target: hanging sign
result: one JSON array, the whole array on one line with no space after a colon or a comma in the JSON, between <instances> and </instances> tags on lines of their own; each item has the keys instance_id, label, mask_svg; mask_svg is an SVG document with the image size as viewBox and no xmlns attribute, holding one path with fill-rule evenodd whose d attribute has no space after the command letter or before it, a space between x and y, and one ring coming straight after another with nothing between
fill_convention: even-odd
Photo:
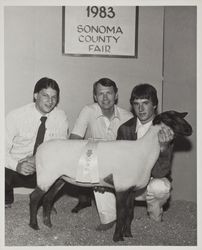
<instances>
[{"instance_id":1,"label":"hanging sign","mask_svg":"<svg viewBox=\"0 0 202 250\"><path fill-rule=\"evenodd\" d=\"M137 7L133 6L65 6L63 9L63 50L64 54L73 55L95 55L100 56L135 57L137 56Z\"/></svg>"}]
</instances>

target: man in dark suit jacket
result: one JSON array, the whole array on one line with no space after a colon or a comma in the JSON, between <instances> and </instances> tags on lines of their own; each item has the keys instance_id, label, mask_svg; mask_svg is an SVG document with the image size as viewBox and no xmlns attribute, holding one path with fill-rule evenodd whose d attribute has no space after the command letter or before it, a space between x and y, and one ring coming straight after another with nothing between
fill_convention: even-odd
<instances>
[{"instance_id":1,"label":"man in dark suit jacket","mask_svg":"<svg viewBox=\"0 0 202 250\"><path fill-rule=\"evenodd\" d=\"M137 200L146 200L147 204L147 209L149 217L157 221L161 221L163 212L163 206L166 202L170 196L171 185L170 181L171 161L173 146L172 140L173 138L173 132L170 128L166 131L160 131L158 136L161 148L160 156L153 168L151 173L151 177L146 189L141 195L136 197ZM149 84L140 84L134 87L132 91L130 101L134 115L135 116L120 126L118 130L117 136L117 140L136 140L140 138L145 134L152 124L152 122L156 114L158 103L157 93L155 88Z\"/></svg>"}]
</instances>

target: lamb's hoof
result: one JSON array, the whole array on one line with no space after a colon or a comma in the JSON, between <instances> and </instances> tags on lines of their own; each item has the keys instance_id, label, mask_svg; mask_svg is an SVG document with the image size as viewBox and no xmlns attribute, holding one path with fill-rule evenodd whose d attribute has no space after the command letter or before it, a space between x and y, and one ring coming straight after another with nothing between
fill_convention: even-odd
<instances>
[{"instance_id":1,"label":"lamb's hoof","mask_svg":"<svg viewBox=\"0 0 202 250\"><path fill-rule=\"evenodd\" d=\"M110 222L106 224L101 224L103 223L99 224L96 228L96 231L106 231L111 228L113 227L116 222L117 221L113 221L111 222Z\"/></svg>"},{"instance_id":2,"label":"lamb's hoof","mask_svg":"<svg viewBox=\"0 0 202 250\"><path fill-rule=\"evenodd\" d=\"M39 228L38 224L33 223L29 223L29 225L32 229L37 230L39 230Z\"/></svg>"},{"instance_id":3,"label":"lamb's hoof","mask_svg":"<svg viewBox=\"0 0 202 250\"><path fill-rule=\"evenodd\" d=\"M123 236L118 236L114 235L113 237L113 241L116 242L120 241L124 241L124 240Z\"/></svg>"},{"instance_id":4,"label":"lamb's hoof","mask_svg":"<svg viewBox=\"0 0 202 250\"><path fill-rule=\"evenodd\" d=\"M44 220L44 225L50 228L52 227L52 223L48 220Z\"/></svg>"},{"instance_id":5,"label":"lamb's hoof","mask_svg":"<svg viewBox=\"0 0 202 250\"><path fill-rule=\"evenodd\" d=\"M125 232L124 235L124 237L131 237L132 239L133 236L131 232Z\"/></svg>"}]
</instances>

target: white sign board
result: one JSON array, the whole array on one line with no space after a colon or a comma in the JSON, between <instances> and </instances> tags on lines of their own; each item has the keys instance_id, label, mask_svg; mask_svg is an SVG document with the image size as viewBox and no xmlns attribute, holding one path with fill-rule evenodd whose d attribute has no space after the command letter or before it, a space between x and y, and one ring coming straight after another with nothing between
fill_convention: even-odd
<instances>
[{"instance_id":1,"label":"white sign board","mask_svg":"<svg viewBox=\"0 0 202 250\"><path fill-rule=\"evenodd\" d=\"M137 35L137 7L133 6L65 6L63 9L63 53L71 55L92 55L103 56L136 57Z\"/></svg>"}]
</instances>

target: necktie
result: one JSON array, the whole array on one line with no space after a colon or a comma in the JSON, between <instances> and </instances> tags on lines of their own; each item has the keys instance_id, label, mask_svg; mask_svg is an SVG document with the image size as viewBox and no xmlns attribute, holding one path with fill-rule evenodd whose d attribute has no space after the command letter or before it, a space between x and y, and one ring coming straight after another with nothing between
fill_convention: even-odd
<instances>
[{"instance_id":1,"label":"necktie","mask_svg":"<svg viewBox=\"0 0 202 250\"><path fill-rule=\"evenodd\" d=\"M45 116L43 116L41 118L40 117L41 123L38 129L37 135L34 147L33 154L34 156L36 152L38 146L43 142L46 128L45 129L45 124L47 117Z\"/></svg>"}]
</instances>

